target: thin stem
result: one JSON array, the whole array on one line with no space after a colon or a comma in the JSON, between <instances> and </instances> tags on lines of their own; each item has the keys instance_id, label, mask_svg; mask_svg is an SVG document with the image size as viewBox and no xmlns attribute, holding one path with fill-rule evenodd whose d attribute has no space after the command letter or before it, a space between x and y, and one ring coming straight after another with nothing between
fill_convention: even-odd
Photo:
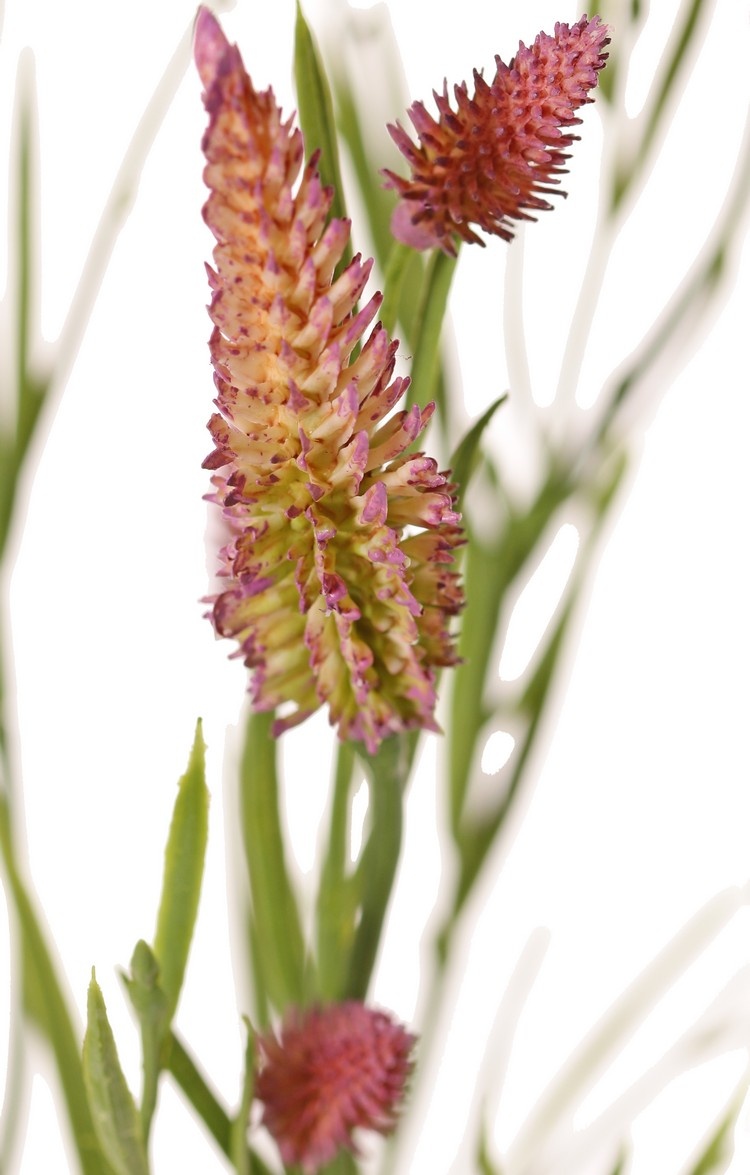
<instances>
[{"instance_id":1,"label":"thin stem","mask_svg":"<svg viewBox=\"0 0 750 1175\"><path fill-rule=\"evenodd\" d=\"M203 1075L184 1044L173 1031L169 1038L166 1061L166 1067L190 1103L202 1120L221 1151L231 1160L237 1145L234 1123ZM248 1148L249 1169L253 1175L271 1175L270 1171L254 1151Z\"/></svg>"}]
</instances>

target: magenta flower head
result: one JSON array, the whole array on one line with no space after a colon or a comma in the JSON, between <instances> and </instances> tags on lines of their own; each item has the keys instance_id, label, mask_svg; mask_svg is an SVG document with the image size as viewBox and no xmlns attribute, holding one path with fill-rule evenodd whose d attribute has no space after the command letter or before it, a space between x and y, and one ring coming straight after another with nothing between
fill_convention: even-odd
<instances>
[{"instance_id":1,"label":"magenta flower head","mask_svg":"<svg viewBox=\"0 0 750 1175\"><path fill-rule=\"evenodd\" d=\"M333 192L322 187L313 156L298 181L304 154L301 133L282 118L271 90L257 92L214 17L202 8L196 24L195 53L210 122L202 143L208 161L203 178L211 191L203 213L217 240L210 274L212 333L210 347L218 396L209 427L215 446L204 464L214 472L212 500L220 506L230 535L219 557L226 587L210 600L216 633L236 639L252 675L252 701L258 710L284 709L273 730L276 735L326 703L341 738L360 739L372 753L384 736L414 728L434 728L435 669L457 661L448 623L463 603L457 575L451 568L454 548L461 542L452 486L431 457L406 451L428 422L434 406L392 412L409 381L393 377L396 346L378 323L365 338L383 299L377 294L356 310L372 266L358 256L334 279L351 230L348 221L327 218Z\"/></svg>"},{"instance_id":2,"label":"magenta flower head","mask_svg":"<svg viewBox=\"0 0 750 1175\"><path fill-rule=\"evenodd\" d=\"M360 1129L386 1134L393 1130L413 1065L411 1058L416 1039L387 1014L353 1001L316 1008L288 1017L277 1036L270 1032L258 1038L259 1066L254 1093L264 1106L262 1121L276 1141L285 1165L298 1164L307 1175L311 1175L333 1159L344 1146L357 1153L352 1131Z\"/></svg>"},{"instance_id":3,"label":"magenta flower head","mask_svg":"<svg viewBox=\"0 0 750 1175\"><path fill-rule=\"evenodd\" d=\"M590 21L584 16L575 25L557 23L554 36L540 33L529 49L521 43L509 66L496 56L497 73L490 84L475 70L474 94L470 97L466 83L454 87L456 110L451 107L446 81L442 94L434 93L439 115L435 120L420 101L408 111L420 143L415 143L398 123L388 129L412 169L408 180L386 169L386 186L396 190L401 198L394 213L391 230L400 241L417 249L437 247L454 256L456 236L467 242L484 244L471 225L511 241L513 220L535 219L533 213L553 207L544 196L561 193L557 187L568 147L579 137L561 130L581 122L574 112L593 99L589 95L607 58L608 28L597 16Z\"/></svg>"}]
</instances>

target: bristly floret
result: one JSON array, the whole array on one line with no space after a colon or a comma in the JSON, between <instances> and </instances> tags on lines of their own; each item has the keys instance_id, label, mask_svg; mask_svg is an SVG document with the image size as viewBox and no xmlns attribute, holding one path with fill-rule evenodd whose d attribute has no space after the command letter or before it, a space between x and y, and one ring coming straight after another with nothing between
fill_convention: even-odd
<instances>
[{"instance_id":1,"label":"bristly floret","mask_svg":"<svg viewBox=\"0 0 750 1175\"><path fill-rule=\"evenodd\" d=\"M454 87L456 109L451 106L446 81L442 94L434 93L439 118L435 119L419 101L408 111L419 141L415 143L398 123L388 129L411 168L408 180L386 169L386 185L401 196L392 220L392 233L404 243L418 249L437 247L455 256L455 237L470 243L484 244L471 225L507 240L513 237L512 221L535 219L533 213L553 207L545 196L564 193L554 186L565 171L566 149L579 137L561 130L581 122L574 112L593 99L590 94L607 59L608 29L598 16L589 21L584 15L575 25L556 23L554 37L541 32L529 49L521 43L514 59L507 66L496 56L496 75L490 84L475 70L474 93L470 96L465 82Z\"/></svg>"},{"instance_id":2,"label":"bristly floret","mask_svg":"<svg viewBox=\"0 0 750 1175\"><path fill-rule=\"evenodd\" d=\"M373 264L358 257L334 277L349 236L349 222L327 218L333 194L322 187L313 155L298 181L304 154L301 133L282 117L271 90L257 92L215 18L203 8L196 23L195 53L210 121L202 143L207 160L204 177L210 192L203 214L217 241L210 275L212 332L210 346L218 395L209 427L215 446L204 464L214 472L212 500L220 506L231 536L219 555L227 587L210 600L216 633L236 639L252 675L252 699L258 710L284 709L274 728L277 734L326 704L342 738L361 739L372 753L386 735L413 728L434 728L435 669L457 660L448 624L463 602L452 554L461 539L450 480L425 454L406 452L428 422L434 406L391 413L409 382L393 376L396 345L376 323L353 360L352 355L378 314L380 294L357 308Z\"/></svg>"}]
</instances>

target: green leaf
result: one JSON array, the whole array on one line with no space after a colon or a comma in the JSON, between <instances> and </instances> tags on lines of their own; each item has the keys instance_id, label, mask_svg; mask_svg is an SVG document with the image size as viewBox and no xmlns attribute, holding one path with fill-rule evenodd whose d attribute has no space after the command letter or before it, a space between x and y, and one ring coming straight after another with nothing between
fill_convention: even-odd
<instances>
[{"instance_id":1,"label":"green leaf","mask_svg":"<svg viewBox=\"0 0 750 1175\"><path fill-rule=\"evenodd\" d=\"M0 794L0 843L8 884L8 894L12 899L17 917L23 952L22 970L26 1010L46 1037L53 1051L74 1143L84 1175L104 1175L108 1170L94 1132L84 1080L80 1051L80 1033L74 1026L66 999L29 892L24 883L15 859L10 818L6 797Z\"/></svg>"},{"instance_id":2,"label":"green leaf","mask_svg":"<svg viewBox=\"0 0 750 1175\"><path fill-rule=\"evenodd\" d=\"M102 994L93 969L87 1000L87 1028L83 1045L83 1073L95 1130L105 1156L118 1175L148 1175L148 1165L142 1138L138 1112L121 1069L114 1039L108 1019Z\"/></svg>"},{"instance_id":3,"label":"green leaf","mask_svg":"<svg viewBox=\"0 0 750 1175\"><path fill-rule=\"evenodd\" d=\"M205 781L205 744L199 719L187 769L180 780L166 847L162 889L154 940L154 951L160 968L161 986L167 998L169 1019L174 1014L183 980L198 907L207 841L209 796Z\"/></svg>"},{"instance_id":4,"label":"green leaf","mask_svg":"<svg viewBox=\"0 0 750 1175\"><path fill-rule=\"evenodd\" d=\"M276 744L270 733L273 716L251 713L247 723L240 778L240 821L250 886L256 947L253 965L262 975L264 992L278 1011L291 1005L304 1006L306 965L304 942L297 903L288 873L279 808L279 792L276 768Z\"/></svg>"},{"instance_id":5,"label":"green leaf","mask_svg":"<svg viewBox=\"0 0 750 1175\"><path fill-rule=\"evenodd\" d=\"M131 961L131 975L122 977L139 1020L142 1040L143 1080L143 1090L141 1102L141 1113L144 1142L147 1142L155 1106L163 1045L168 1031L170 1015L168 998L159 984L159 965L153 950L142 939L136 944Z\"/></svg>"},{"instance_id":6,"label":"green leaf","mask_svg":"<svg viewBox=\"0 0 750 1175\"><path fill-rule=\"evenodd\" d=\"M319 171L323 185L333 188L332 216L344 219L346 215L338 153L338 146L330 87L322 63L321 57L298 2L297 4L295 39L294 71L298 105L298 115L305 142L308 158L316 150L320 150ZM349 246L342 262L347 263L352 254Z\"/></svg>"},{"instance_id":7,"label":"green leaf","mask_svg":"<svg viewBox=\"0 0 750 1175\"><path fill-rule=\"evenodd\" d=\"M472 426L456 447L450 459L449 465L452 471L452 479L458 488L458 497L459 509L466 489L477 464L479 455L479 445L483 434L497 410L508 399L508 394L504 393L496 399Z\"/></svg>"},{"instance_id":8,"label":"green leaf","mask_svg":"<svg viewBox=\"0 0 750 1175\"><path fill-rule=\"evenodd\" d=\"M615 1164L609 1175L624 1175L629 1161L630 1153L629 1149L622 1147L615 1161Z\"/></svg>"},{"instance_id":9,"label":"green leaf","mask_svg":"<svg viewBox=\"0 0 750 1175\"><path fill-rule=\"evenodd\" d=\"M738 1094L718 1123L699 1156L689 1168L687 1175L711 1175L716 1172L726 1170L734 1152L733 1137L738 1118L747 1094L747 1083L743 1079Z\"/></svg>"}]
</instances>

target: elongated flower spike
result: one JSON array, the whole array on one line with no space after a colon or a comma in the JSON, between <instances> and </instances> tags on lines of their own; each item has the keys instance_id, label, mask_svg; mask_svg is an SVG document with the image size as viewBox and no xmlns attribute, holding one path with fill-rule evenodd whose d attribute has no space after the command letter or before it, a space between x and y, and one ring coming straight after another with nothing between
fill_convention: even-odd
<instances>
[{"instance_id":1,"label":"elongated flower spike","mask_svg":"<svg viewBox=\"0 0 750 1175\"><path fill-rule=\"evenodd\" d=\"M394 1128L412 1066L411 1056L416 1039L387 1013L370 1008L355 1000L287 1015L278 1036L270 1031L257 1039L260 1067L255 1084L255 1094L264 1106L262 1121L277 1142L284 1165L298 1164L306 1175L313 1175L346 1147L356 1153L354 1130L370 1130L386 1135Z\"/></svg>"},{"instance_id":2,"label":"elongated flower spike","mask_svg":"<svg viewBox=\"0 0 750 1175\"><path fill-rule=\"evenodd\" d=\"M568 148L579 136L561 131L582 121L574 112L593 99L589 95L607 58L608 28L598 17L583 17L575 24L556 23L554 37L541 32L529 48L520 43L516 56L507 66L496 56L496 75L490 84L474 70L474 94L470 96L465 82L454 87L456 109L451 108L446 81L442 95L434 92L439 117L435 120L420 101L408 111L419 140L418 146L398 123L387 128L412 169L408 180L386 169L386 187L396 190L400 197L390 226L397 239L417 249L436 247L455 256L455 236L469 243L484 244L471 225L509 241L513 238L512 220L535 220L534 212L552 209L546 195L565 195L557 188Z\"/></svg>"},{"instance_id":3,"label":"elongated flower spike","mask_svg":"<svg viewBox=\"0 0 750 1175\"><path fill-rule=\"evenodd\" d=\"M378 313L380 294L356 310L372 266L357 256L337 278L332 277L349 238L349 221L326 220L333 194L321 186L314 156L297 182L304 156L301 133L282 117L271 90L257 92L215 18L202 8L196 22L195 53L210 121L202 144L208 161L203 175L210 192L203 214L217 241L209 274L213 331L209 344L219 396L209 426L215 448L203 464L213 472L211 500L220 506L230 536L219 557L226 587L209 601L216 633L236 639L252 675L252 701L258 710L284 709L273 729L277 735L326 703L341 738L362 740L372 754L385 736L413 728L435 729L435 670L457 660L447 624L463 603L457 575L451 568L454 549L462 540L449 479L428 456L405 452L427 424L434 406L391 413L409 383L393 376L396 346L377 323L354 360L351 355Z\"/></svg>"}]
</instances>

